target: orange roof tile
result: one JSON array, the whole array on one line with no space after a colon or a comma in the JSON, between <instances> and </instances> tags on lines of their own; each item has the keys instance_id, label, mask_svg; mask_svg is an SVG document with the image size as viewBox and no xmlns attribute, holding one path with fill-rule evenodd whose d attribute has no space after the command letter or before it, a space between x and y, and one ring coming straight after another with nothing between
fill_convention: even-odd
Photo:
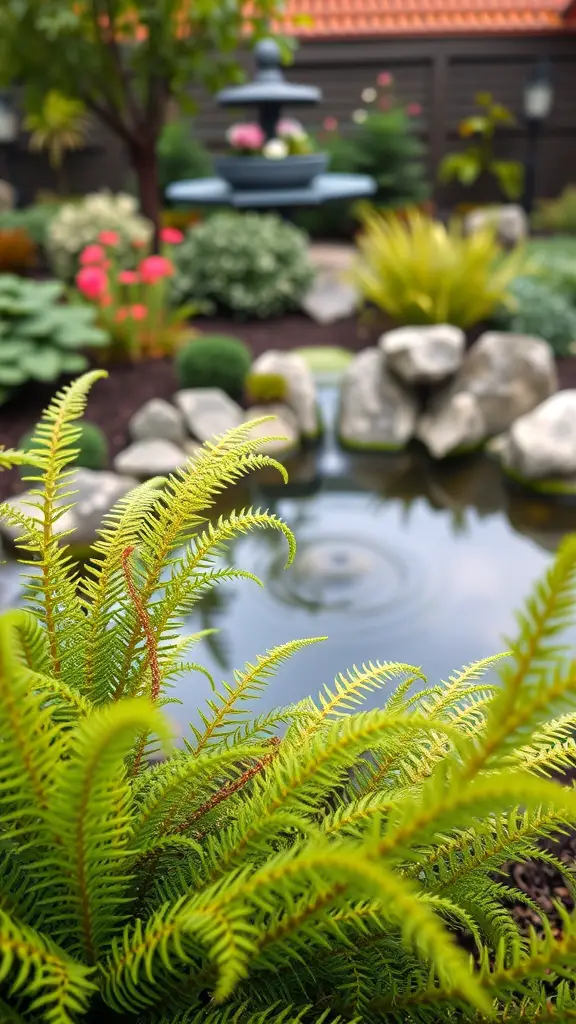
<instances>
[{"instance_id":1,"label":"orange roof tile","mask_svg":"<svg viewBox=\"0 0 576 1024\"><path fill-rule=\"evenodd\" d=\"M285 11L282 17L282 30L302 38L328 38L353 36L433 34L480 34L560 31L568 24L575 28L573 19L564 20L564 15L568 8L574 6L567 0L286 0Z\"/></svg>"}]
</instances>

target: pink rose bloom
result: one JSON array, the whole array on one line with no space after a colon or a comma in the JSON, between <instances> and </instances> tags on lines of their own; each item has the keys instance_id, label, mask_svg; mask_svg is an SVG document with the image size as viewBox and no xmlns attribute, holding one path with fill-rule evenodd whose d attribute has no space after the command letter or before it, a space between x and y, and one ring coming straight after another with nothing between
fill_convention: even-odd
<instances>
[{"instance_id":1,"label":"pink rose bloom","mask_svg":"<svg viewBox=\"0 0 576 1024\"><path fill-rule=\"evenodd\" d=\"M114 247L118 245L120 241L120 237L118 233L114 231L102 231L98 236L98 241L103 245L107 246Z\"/></svg>"},{"instance_id":2,"label":"pink rose bloom","mask_svg":"<svg viewBox=\"0 0 576 1024\"><path fill-rule=\"evenodd\" d=\"M160 231L160 238L163 243L177 245L182 243L184 239L184 234L179 229L172 227L166 227Z\"/></svg>"},{"instance_id":3,"label":"pink rose bloom","mask_svg":"<svg viewBox=\"0 0 576 1024\"><path fill-rule=\"evenodd\" d=\"M234 149L243 150L256 151L262 149L266 140L265 135L263 131L257 123L241 123L231 126L227 133L227 140Z\"/></svg>"},{"instance_id":4,"label":"pink rose bloom","mask_svg":"<svg viewBox=\"0 0 576 1024\"><path fill-rule=\"evenodd\" d=\"M101 267L95 266L85 266L76 274L76 283L78 288L85 297L94 301L102 300L107 292L108 285L108 281L106 273Z\"/></svg>"},{"instance_id":5,"label":"pink rose bloom","mask_svg":"<svg viewBox=\"0 0 576 1024\"><path fill-rule=\"evenodd\" d=\"M167 258L160 255L151 255L143 260L139 267L140 279L147 284L153 284L165 277L173 276L174 272L174 264Z\"/></svg>"},{"instance_id":6,"label":"pink rose bloom","mask_svg":"<svg viewBox=\"0 0 576 1024\"><path fill-rule=\"evenodd\" d=\"M324 119L323 124L323 128L327 131L336 131L338 128L338 121L334 116L329 116Z\"/></svg>"},{"instance_id":7,"label":"pink rose bloom","mask_svg":"<svg viewBox=\"0 0 576 1024\"><path fill-rule=\"evenodd\" d=\"M418 103L410 103L407 108L407 112L408 116L413 117L417 117L421 115L422 111L422 106Z\"/></svg>"},{"instance_id":8,"label":"pink rose bloom","mask_svg":"<svg viewBox=\"0 0 576 1024\"><path fill-rule=\"evenodd\" d=\"M121 270L118 275L118 279L119 283L126 285L130 285L137 284L140 280L139 274L133 270Z\"/></svg>"},{"instance_id":9,"label":"pink rose bloom","mask_svg":"<svg viewBox=\"0 0 576 1024\"><path fill-rule=\"evenodd\" d=\"M387 88L392 84L393 78L390 72L385 71L380 73L377 77L377 85L383 88Z\"/></svg>"},{"instance_id":10,"label":"pink rose bloom","mask_svg":"<svg viewBox=\"0 0 576 1024\"><path fill-rule=\"evenodd\" d=\"M281 118L276 127L276 135L281 138L296 139L300 138L306 135L305 131L302 125L298 120L289 118Z\"/></svg>"},{"instance_id":11,"label":"pink rose bloom","mask_svg":"<svg viewBox=\"0 0 576 1024\"><path fill-rule=\"evenodd\" d=\"M114 318L115 322L122 322L127 319L128 315L129 315L130 311L128 307L120 307L116 312Z\"/></svg>"},{"instance_id":12,"label":"pink rose bloom","mask_svg":"<svg viewBox=\"0 0 576 1024\"><path fill-rule=\"evenodd\" d=\"M147 318L148 311L145 305L139 304L133 304L130 310L130 315L134 320L141 321Z\"/></svg>"},{"instance_id":13,"label":"pink rose bloom","mask_svg":"<svg viewBox=\"0 0 576 1024\"><path fill-rule=\"evenodd\" d=\"M82 266L85 266L104 263L106 256L104 249L100 245L94 244L86 247L85 248L80 255L79 261Z\"/></svg>"}]
</instances>

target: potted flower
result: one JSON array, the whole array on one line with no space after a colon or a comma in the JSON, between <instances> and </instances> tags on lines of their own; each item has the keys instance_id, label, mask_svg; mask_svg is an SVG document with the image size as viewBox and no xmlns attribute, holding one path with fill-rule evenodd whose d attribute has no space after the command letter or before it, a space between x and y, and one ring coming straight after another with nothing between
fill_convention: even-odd
<instances>
[{"instance_id":1,"label":"potted flower","mask_svg":"<svg viewBox=\"0 0 576 1024\"><path fill-rule=\"evenodd\" d=\"M328 153L315 151L312 140L300 123L296 119L283 118L278 121L273 138L267 139L263 129L255 122L238 123L231 126L226 134L230 152L215 162L218 173L235 188L242 190L258 189L307 188L314 178L326 170L328 159Z\"/></svg>"}]
</instances>

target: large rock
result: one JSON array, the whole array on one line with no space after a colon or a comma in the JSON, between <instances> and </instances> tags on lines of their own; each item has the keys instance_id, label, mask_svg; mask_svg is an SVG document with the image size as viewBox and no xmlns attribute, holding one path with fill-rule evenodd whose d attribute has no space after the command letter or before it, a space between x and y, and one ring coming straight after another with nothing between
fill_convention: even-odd
<instances>
[{"instance_id":1,"label":"large rock","mask_svg":"<svg viewBox=\"0 0 576 1024\"><path fill-rule=\"evenodd\" d=\"M530 411L555 392L557 385L556 369L552 352L548 344L540 339L522 335L494 332L486 332L466 355L461 368L452 384L439 395L418 423L417 434L435 458L441 458L460 449L472 448L489 438L506 431L517 418Z\"/></svg>"},{"instance_id":2,"label":"large rock","mask_svg":"<svg viewBox=\"0 0 576 1024\"><path fill-rule=\"evenodd\" d=\"M117 501L137 485L137 480L110 472L94 471L82 468L76 471L70 483L70 490L77 492L72 499L63 499L60 503L67 504L72 500L76 502L75 506L64 513L54 524L55 535L59 536L72 529L74 533L65 541L73 547L78 546L85 547L93 543L104 516L110 511ZM36 519L40 519L40 514L26 503L33 499L27 491L26 493L7 500L7 504ZM9 526L0 518L0 532L13 544L22 534L21 528Z\"/></svg>"},{"instance_id":3,"label":"large rock","mask_svg":"<svg viewBox=\"0 0 576 1024\"><path fill-rule=\"evenodd\" d=\"M489 226L495 230L498 240L503 246L510 248L522 243L527 238L529 231L528 218L523 208L517 204L506 204L498 206L491 206L471 211L466 217L464 223L465 233L472 234Z\"/></svg>"},{"instance_id":4,"label":"large rock","mask_svg":"<svg viewBox=\"0 0 576 1024\"><path fill-rule=\"evenodd\" d=\"M287 385L286 403L293 411L297 417L300 433L307 438L315 437L318 432L318 418L316 389L312 373L304 359L298 354L271 350L262 354L254 363L251 371L256 374L275 374L284 378Z\"/></svg>"},{"instance_id":5,"label":"large rock","mask_svg":"<svg viewBox=\"0 0 576 1024\"><path fill-rule=\"evenodd\" d=\"M394 450L403 448L413 435L417 414L417 403L386 370L382 352L377 348L368 348L357 355L346 372L342 383L339 429L339 436L343 444L352 448L369 448L385 450Z\"/></svg>"},{"instance_id":6,"label":"large rock","mask_svg":"<svg viewBox=\"0 0 576 1024\"><path fill-rule=\"evenodd\" d=\"M396 329L383 334L379 341L379 345L384 354L387 367L399 376L401 380L410 385L426 384L435 385L442 383L455 374L462 362L465 348L465 334L460 328L447 324L439 324L427 326L409 326Z\"/></svg>"},{"instance_id":7,"label":"large rock","mask_svg":"<svg viewBox=\"0 0 576 1024\"><path fill-rule=\"evenodd\" d=\"M167 476L184 466L187 460L185 452L171 441L160 438L151 438L135 442L116 456L114 460L114 469L119 473L133 476L139 479L145 479L157 476Z\"/></svg>"},{"instance_id":8,"label":"large rock","mask_svg":"<svg viewBox=\"0 0 576 1024\"><path fill-rule=\"evenodd\" d=\"M134 441L149 439L161 439L169 441L177 445L182 445L186 438L186 433L182 415L171 403L159 398L153 398L147 402L134 414L129 424L129 432Z\"/></svg>"},{"instance_id":9,"label":"large rock","mask_svg":"<svg viewBox=\"0 0 576 1024\"><path fill-rule=\"evenodd\" d=\"M249 434L252 439L275 437L280 439L270 441L261 445L260 449L261 453L277 457L286 455L296 451L299 446L300 438L297 420L293 412L288 406L281 404L269 404L271 405L254 406L247 410L245 417L247 421L254 420L261 417L274 416L272 420L254 426Z\"/></svg>"},{"instance_id":10,"label":"large rock","mask_svg":"<svg viewBox=\"0 0 576 1024\"><path fill-rule=\"evenodd\" d=\"M576 389L557 392L531 412L517 419L504 437L498 439L498 453L505 467L527 480L574 476L576 472Z\"/></svg>"},{"instance_id":11,"label":"large rock","mask_svg":"<svg viewBox=\"0 0 576 1024\"><path fill-rule=\"evenodd\" d=\"M244 411L223 390L215 388L197 388L180 391L175 396L175 402L184 417L189 432L198 440L203 442L215 436L220 435L240 425L244 418Z\"/></svg>"},{"instance_id":12,"label":"large rock","mask_svg":"<svg viewBox=\"0 0 576 1024\"><path fill-rule=\"evenodd\" d=\"M307 293L301 303L303 311L314 321L322 325L331 324L354 315L359 304L359 295L357 289L345 279L341 272L325 269L318 272Z\"/></svg>"}]
</instances>

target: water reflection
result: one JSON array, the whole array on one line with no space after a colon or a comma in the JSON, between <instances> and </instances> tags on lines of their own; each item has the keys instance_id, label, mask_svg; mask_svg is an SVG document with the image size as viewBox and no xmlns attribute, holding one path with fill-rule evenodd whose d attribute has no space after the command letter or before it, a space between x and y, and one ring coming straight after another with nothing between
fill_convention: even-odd
<instances>
[{"instance_id":1,"label":"water reflection","mask_svg":"<svg viewBox=\"0 0 576 1024\"><path fill-rule=\"evenodd\" d=\"M219 679L266 649L299 636L328 635L328 642L306 648L272 680L260 706L261 710L315 693L339 671L367 660L399 660L421 665L432 679L446 677L454 668L502 649L502 636L514 628L514 613L535 577L546 567L563 535L576 529L576 509L509 491L496 464L482 456L434 464L419 447L394 456L352 455L340 451L329 429L321 449L291 461L289 487L283 487L274 473L264 473L227 495L217 513L251 504L268 507L286 519L298 537L298 554L292 567L285 572L286 542L275 530L237 539L230 552L232 562L258 575L267 584L264 590L244 580L209 593L186 624L186 633L211 627L221 631L202 640L194 656ZM209 693L209 683L197 673L179 682L176 693L184 703L178 714L182 723L196 718L196 709ZM17 598L15 567L7 567L1 577L0 604L13 604ZM326 390L322 397L325 422L334 422L336 391Z\"/></svg>"}]
</instances>

